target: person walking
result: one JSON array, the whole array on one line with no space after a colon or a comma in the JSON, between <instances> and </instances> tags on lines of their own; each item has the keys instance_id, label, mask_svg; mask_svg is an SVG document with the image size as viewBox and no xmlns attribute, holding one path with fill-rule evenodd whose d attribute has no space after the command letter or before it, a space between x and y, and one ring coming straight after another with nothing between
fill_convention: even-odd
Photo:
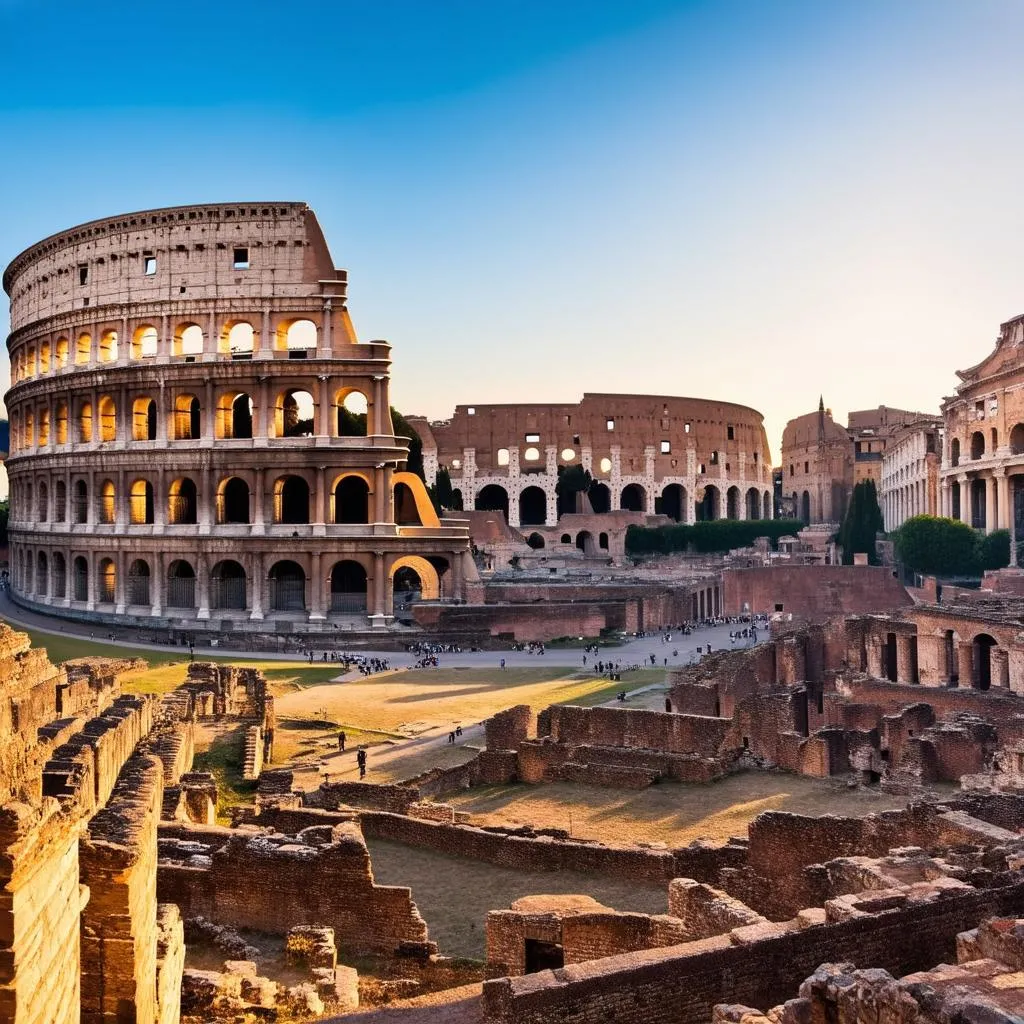
<instances>
[{"instance_id":1,"label":"person walking","mask_svg":"<svg viewBox=\"0 0 1024 1024\"><path fill-rule=\"evenodd\" d=\"M343 730L338 732L338 747L339 751L344 752L346 744L346 735Z\"/></svg>"},{"instance_id":2,"label":"person walking","mask_svg":"<svg viewBox=\"0 0 1024 1024\"><path fill-rule=\"evenodd\" d=\"M357 753L357 762L359 770L360 781L365 777L366 771L366 763L367 757L366 752L361 746Z\"/></svg>"}]
</instances>

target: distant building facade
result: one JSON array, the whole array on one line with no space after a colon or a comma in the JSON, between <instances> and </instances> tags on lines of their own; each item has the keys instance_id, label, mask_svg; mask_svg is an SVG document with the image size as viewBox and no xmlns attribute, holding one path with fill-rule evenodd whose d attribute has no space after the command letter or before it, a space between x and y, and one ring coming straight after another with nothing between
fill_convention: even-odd
<instances>
[{"instance_id":1,"label":"distant building facade","mask_svg":"<svg viewBox=\"0 0 1024 1024\"><path fill-rule=\"evenodd\" d=\"M941 420L936 419L909 425L891 440L883 453L881 482L879 497L886 531L892 531L914 515L939 515L939 482L943 429Z\"/></svg>"}]
</instances>

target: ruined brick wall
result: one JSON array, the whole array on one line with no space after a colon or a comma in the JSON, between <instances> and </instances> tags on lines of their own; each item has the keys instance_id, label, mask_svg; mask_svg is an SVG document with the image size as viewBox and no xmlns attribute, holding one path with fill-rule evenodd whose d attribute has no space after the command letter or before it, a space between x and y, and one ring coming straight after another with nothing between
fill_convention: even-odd
<instances>
[{"instance_id":1,"label":"ruined brick wall","mask_svg":"<svg viewBox=\"0 0 1024 1024\"><path fill-rule=\"evenodd\" d=\"M793 614L796 618L817 620L833 615L874 613L912 606L912 600L888 567L793 565L723 570L723 593L724 615L739 615L745 610L756 613L779 611Z\"/></svg>"},{"instance_id":2,"label":"ruined brick wall","mask_svg":"<svg viewBox=\"0 0 1024 1024\"><path fill-rule=\"evenodd\" d=\"M317 789L304 793L302 799L305 806L329 810L347 807L386 811L401 814L407 813L410 805L419 799L419 791L411 786L360 782L324 782Z\"/></svg>"},{"instance_id":3,"label":"ruined brick wall","mask_svg":"<svg viewBox=\"0 0 1024 1024\"><path fill-rule=\"evenodd\" d=\"M690 878L677 878L670 882L668 893L669 914L679 921L683 935L679 942L692 941L722 934L734 928L763 923L765 918L726 893Z\"/></svg>"},{"instance_id":4,"label":"ruined brick wall","mask_svg":"<svg viewBox=\"0 0 1024 1024\"><path fill-rule=\"evenodd\" d=\"M340 949L359 951L393 951L403 942L426 943L428 932L407 888L375 885L369 855L357 825L350 824L316 827L291 839L270 834L228 834L226 842L211 853L209 867L191 867L174 858L173 850L162 842L157 886L161 902L177 902L186 918L200 914L216 922L283 935L298 923L334 927ZM216 837L216 830L176 826L178 835Z\"/></svg>"},{"instance_id":5,"label":"ruined brick wall","mask_svg":"<svg viewBox=\"0 0 1024 1024\"><path fill-rule=\"evenodd\" d=\"M585 708L568 705L555 705L550 708L550 735L555 742L569 746L587 745L638 748L713 757L718 754L725 740L730 723L724 719L624 708Z\"/></svg>"},{"instance_id":6,"label":"ruined brick wall","mask_svg":"<svg viewBox=\"0 0 1024 1024\"><path fill-rule=\"evenodd\" d=\"M488 980L484 986L484 1020L490 1024L601 1024L613 1020L618 1024L706 1024L716 1003L736 1003L767 1009L794 996L803 980L823 962L853 962L863 967L880 967L897 976L931 968L937 961L955 962L956 935L990 916L1016 912L1024 895L1024 883L1003 888L983 890L831 925L807 928L743 945L734 945L714 939L665 949L636 952L573 966L572 972L561 975L548 971L523 977Z\"/></svg>"},{"instance_id":7,"label":"ruined brick wall","mask_svg":"<svg viewBox=\"0 0 1024 1024\"><path fill-rule=\"evenodd\" d=\"M491 751L515 750L520 742L527 739L533 722L533 714L529 705L518 705L500 712L485 721L486 750Z\"/></svg>"},{"instance_id":8,"label":"ruined brick wall","mask_svg":"<svg viewBox=\"0 0 1024 1024\"><path fill-rule=\"evenodd\" d=\"M156 889L157 831L163 792L163 767L157 758L140 754L128 759L106 806L93 817L78 849L82 882L89 887L90 897L81 919L82 965L82 1024L103 1024L110 1020L129 1020L147 1024L156 1019L158 925Z\"/></svg>"},{"instance_id":9,"label":"ruined brick wall","mask_svg":"<svg viewBox=\"0 0 1024 1024\"><path fill-rule=\"evenodd\" d=\"M549 641L566 636L598 637L604 629L627 629L626 602L607 601L599 604L578 604L567 601L563 603L487 605L453 605L417 604L412 612L418 625L425 630L452 635L512 637L519 641Z\"/></svg>"},{"instance_id":10,"label":"ruined brick wall","mask_svg":"<svg viewBox=\"0 0 1024 1024\"><path fill-rule=\"evenodd\" d=\"M562 923L562 942L566 964L574 964L627 952L676 945L685 942L689 938L685 925L674 917L666 915L651 915L603 911L566 917Z\"/></svg>"}]
</instances>

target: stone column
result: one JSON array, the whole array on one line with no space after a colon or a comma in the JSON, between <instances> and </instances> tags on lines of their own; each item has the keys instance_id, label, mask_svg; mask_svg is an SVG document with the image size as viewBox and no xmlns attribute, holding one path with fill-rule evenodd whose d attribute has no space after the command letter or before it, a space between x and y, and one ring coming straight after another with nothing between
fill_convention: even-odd
<instances>
[{"instance_id":1,"label":"stone column","mask_svg":"<svg viewBox=\"0 0 1024 1024\"><path fill-rule=\"evenodd\" d=\"M991 473L987 473L984 478L986 499L985 510L985 533L991 533L996 528L997 512L996 503L996 491L995 480Z\"/></svg>"},{"instance_id":2,"label":"stone column","mask_svg":"<svg viewBox=\"0 0 1024 1024\"><path fill-rule=\"evenodd\" d=\"M1004 647L992 647L991 652L991 686L1009 690L1010 686L1009 653Z\"/></svg>"},{"instance_id":3,"label":"stone column","mask_svg":"<svg viewBox=\"0 0 1024 1024\"><path fill-rule=\"evenodd\" d=\"M254 475L254 484L252 496L253 509L252 522L252 534L257 535L266 533L265 517L264 468L256 468Z\"/></svg>"},{"instance_id":4,"label":"stone column","mask_svg":"<svg viewBox=\"0 0 1024 1024\"><path fill-rule=\"evenodd\" d=\"M161 617L163 613L164 579L164 557L158 553L151 561L150 592L151 617Z\"/></svg>"},{"instance_id":5,"label":"stone column","mask_svg":"<svg viewBox=\"0 0 1024 1024\"><path fill-rule=\"evenodd\" d=\"M264 562L264 557L261 552L257 552L252 555L251 576L251 603L250 620L264 620L264 579L265 575Z\"/></svg>"},{"instance_id":6,"label":"stone column","mask_svg":"<svg viewBox=\"0 0 1024 1024\"><path fill-rule=\"evenodd\" d=\"M375 627L384 627L385 623L386 593L386 584L384 564L384 553L377 550L374 554L373 589L370 622Z\"/></svg>"},{"instance_id":7,"label":"stone column","mask_svg":"<svg viewBox=\"0 0 1024 1024\"><path fill-rule=\"evenodd\" d=\"M320 339L320 358L333 358L332 303L331 298L325 298L323 309L322 327Z\"/></svg>"},{"instance_id":8,"label":"stone column","mask_svg":"<svg viewBox=\"0 0 1024 1024\"><path fill-rule=\"evenodd\" d=\"M897 633L896 640L897 666L897 681L901 683L910 683L914 682L912 675L911 636Z\"/></svg>"},{"instance_id":9,"label":"stone column","mask_svg":"<svg viewBox=\"0 0 1024 1024\"><path fill-rule=\"evenodd\" d=\"M869 635L865 640L865 644L867 659L867 674L873 678L878 679L884 678L883 665L882 646L878 640L874 637Z\"/></svg>"},{"instance_id":10,"label":"stone column","mask_svg":"<svg viewBox=\"0 0 1024 1024\"><path fill-rule=\"evenodd\" d=\"M1009 493L1009 481L1003 469L994 472L997 501L997 529L1010 529L1011 515Z\"/></svg>"},{"instance_id":11,"label":"stone column","mask_svg":"<svg viewBox=\"0 0 1024 1024\"><path fill-rule=\"evenodd\" d=\"M957 649L959 680L959 688L970 688L974 687L973 664L973 643L969 640L959 640Z\"/></svg>"},{"instance_id":12,"label":"stone column","mask_svg":"<svg viewBox=\"0 0 1024 1024\"><path fill-rule=\"evenodd\" d=\"M269 308L264 308L262 315L261 328L259 334L256 357L261 359L272 358L271 315Z\"/></svg>"},{"instance_id":13,"label":"stone column","mask_svg":"<svg viewBox=\"0 0 1024 1024\"><path fill-rule=\"evenodd\" d=\"M324 595L324 582L322 578L321 561L321 555L319 551L312 551L310 560L311 564L310 583L311 590L310 597L310 612L308 617L310 621L321 621L326 619Z\"/></svg>"},{"instance_id":14,"label":"stone column","mask_svg":"<svg viewBox=\"0 0 1024 1024\"><path fill-rule=\"evenodd\" d=\"M322 375L318 377L320 385L320 391L318 407L316 411L316 417L315 434L326 438L332 435L331 413L330 378L326 375Z\"/></svg>"},{"instance_id":15,"label":"stone column","mask_svg":"<svg viewBox=\"0 0 1024 1024\"><path fill-rule=\"evenodd\" d=\"M205 380L205 396L204 407L201 413L201 445L206 446L212 446L214 442L215 403L214 398L214 386L212 377Z\"/></svg>"},{"instance_id":16,"label":"stone column","mask_svg":"<svg viewBox=\"0 0 1024 1024\"><path fill-rule=\"evenodd\" d=\"M271 421L269 406L269 391L267 379L259 381L259 390L254 412L253 438L256 444L266 445L266 440L270 433Z\"/></svg>"},{"instance_id":17,"label":"stone column","mask_svg":"<svg viewBox=\"0 0 1024 1024\"><path fill-rule=\"evenodd\" d=\"M316 471L316 490L314 498L313 535L324 535L326 531L325 527L326 521L326 466L320 464Z\"/></svg>"},{"instance_id":18,"label":"stone column","mask_svg":"<svg viewBox=\"0 0 1024 1024\"><path fill-rule=\"evenodd\" d=\"M196 560L196 567L197 607L196 618L200 620L206 620L210 619L209 596L209 585L210 571L209 560L205 554L199 554Z\"/></svg>"}]
</instances>

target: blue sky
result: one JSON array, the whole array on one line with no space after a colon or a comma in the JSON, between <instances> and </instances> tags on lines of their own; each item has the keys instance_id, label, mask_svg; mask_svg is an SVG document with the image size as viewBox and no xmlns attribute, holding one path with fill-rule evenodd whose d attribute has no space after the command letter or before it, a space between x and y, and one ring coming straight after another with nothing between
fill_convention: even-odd
<instances>
[{"instance_id":1,"label":"blue sky","mask_svg":"<svg viewBox=\"0 0 1024 1024\"><path fill-rule=\"evenodd\" d=\"M933 410L955 384L954 372L988 353L1000 322L1024 311L1021 186L1024 85L1017 48L1024 28L1024 5L1008 0L853 0L849 2L628 0L395 0L271 3L68 3L51 0L0 0L0 264L46 234L103 215L177 203L269 199L306 200L316 209L338 265L350 270L350 308L362 338L387 338L394 346L394 404L405 412L444 417L457 402L575 400L584 390L693 395L744 402L762 411L775 450L786 419L816 408L819 392L836 413L881 404Z\"/></svg>"}]
</instances>

